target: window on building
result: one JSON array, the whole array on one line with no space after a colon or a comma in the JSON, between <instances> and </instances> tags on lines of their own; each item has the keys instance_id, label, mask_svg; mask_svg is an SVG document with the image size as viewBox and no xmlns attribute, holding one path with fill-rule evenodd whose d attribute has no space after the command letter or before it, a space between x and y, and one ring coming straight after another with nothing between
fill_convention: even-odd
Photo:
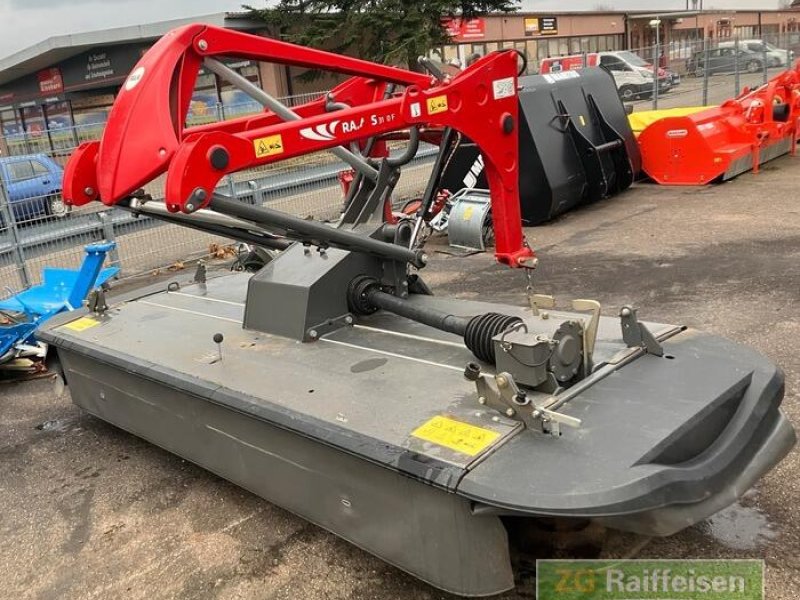
<instances>
[{"instance_id":1,"label":"window on building","mask_svg":"<svg viewBox=\"0 0 800 600\"><path fill-rule=\"evenodd\" d=\"M537 44L537 63L541 63L541 61L549 57L549 47L547 41L542 41Z\"/></svg>"},{"instance_id":2,"label":"window on building","mask_svg":"<svg viewBox=\"0 0 800 600\"><path fill-rule=\"evenodd\" d=\"M219 86L219 96L222 102L222 115L217 115L216 103L217 99L215 94L213 98L213 120L221 116L226 119L261 112L263 107L242 91L222 79L215 80ZM225 63L228 67L255 85L261 88L260 83L258 63L247 60Z\"/></svg>"},{"instance_id":3,"label":"window on building","mask_svg":"<svg viewBox=\"0 0 800 600\"><path fill-rule=\"evenodd\" d=\"M531 72L531 61L527 54L525 41L513 41L513 48L519 53L526 58L525 72L521 74L527 74ZM522 67L522 60L520 59L519 63Z\"/></svg>"},{"instance_id":4,"label":"window on building","mask_svg":"<svg viewBox=\"0 0 800 600\"><path fill-rule=\"evenodd\" d=\"M195 86L187 115L187 125L197 125L215 121L217 118L217 110L216 106L218 101L215 74L202 70L198 76Z\"/></svg>"},{"instance_id":5,"label":"window on building","mask_svg":"<svg viewBox=\"0 0 800 600\"><path fill-rule=\"evenodd\" d=\"M22 126L16 111L12 108L9 107L0 111L0 133L5 136L10 136L17 135L22 133Z\"/></svg>"},{"instance_id":6,"label":"window on building","mask_svg":"<svg viewBox=\"0 0 800 600\"><path fill-rule=\"evenodd\" d=\"M42 107L37 105L38 106L27 107L22 109L22 113L26 132L30 134L39 135L45 131L45 125Z\"/></svg>"},{"instance_id":7,"label":"window on building","mask_svg":"<svg viewBox=\"0 0 800 600\"><path fill-rule=\"evenodd\" d=\"M458 58L458 49L456 45L448 45L443 48L444 51L443 62L447 63L454 59Z\"/></svg>"},{"instance_id":8,"label":"window on building","mask_svg":"<svg viewBox=\"0 0 800 600\"><path fill-rule=\"evenodd\" d=\"M48 142L50 145L50 150L54 150L58 149L65 150L73 148L77 145L78 141L73 132L73 124L68 102L61 101L48 103L44 107L46 119L46 126L50 133Z\"/></svg>"},{"instance_id":9,"label":"window on building","mask_svg":"<svg viewBox=\"0 0 800 600\"><path fill-rule=\"evenodd\" d=\"M525 53L528 60L528 73L537 73L539 69L538 68L538 53L537 42L529 39L526 43L526 48Z\"/></svg>"}]
</instances>

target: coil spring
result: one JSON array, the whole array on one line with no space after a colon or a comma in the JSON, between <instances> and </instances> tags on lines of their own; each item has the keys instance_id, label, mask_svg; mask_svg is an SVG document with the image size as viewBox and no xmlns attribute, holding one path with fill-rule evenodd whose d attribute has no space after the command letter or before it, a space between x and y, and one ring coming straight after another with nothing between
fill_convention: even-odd
<instances>
[{"instance_id":1,"label":"coil spring","mask_svg":"<svg viewBox=\"0 0 800 600\"><path fill-rule=\"evenodd\" d=\"M513 316L490 312L473 317L467 325L464 335L465 344L478 359L490 364L495 364L496 360L494 345L492 338L506 330L513 325L523 322L521 318Z\"/></svg>"}]
</instances>

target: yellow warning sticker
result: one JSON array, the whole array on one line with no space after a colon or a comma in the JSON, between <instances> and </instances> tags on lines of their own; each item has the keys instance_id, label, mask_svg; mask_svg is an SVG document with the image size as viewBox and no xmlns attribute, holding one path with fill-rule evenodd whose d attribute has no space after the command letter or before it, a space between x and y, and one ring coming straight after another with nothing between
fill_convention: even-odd
<instances>
[{"instance_id":1,"label":"yellow warning sticker","mask_svg":"<svg viewBox=\"0 0 800 600\"><path fill-rule=\"evenodd\" d=\"M447 417L441 416L435 416L412 432L410 436L445 447L470 456L475 456L490 446L501 434L495 431L489 430Z\"/></svg>"},{"instance_id":2,"label":"yellow warning sticker","mask_svg":"<svg viewBox=\"0 0 800 600\"><path fill-rule=\"evenodd\" d=\"M472 217L474 210L474 206L470 205L465 208L463 218L464 221L469 221Z\"/></svg>"},{"instance_id":3,"label":"yellow warning sticker","mask_svg":"<svg viewBox=\"0 0 800 600\"><path fill-rule=\"evenodd\" d=\"M280 134L276 134L262 138L258 138L253 141L256 158L260 158L280 154L284 152L282 137Z\"/></svg>"},{"instance_id":4,"label":"yellow warning sticker","mask_svg":"<svg viewBox=\"0 0 800 600\"><path fill-rule=\"evenodd\" d=\"M447 111L448 109L448 101L446 95L441 95L427 99L427 111L429 115L432 115Z\"/></svg>"},{"instance_id":5,"label":"yellow warning sticker","mask_svg":"<svg viewBox=\"0 0 800 600\"><path fill-rule=\"evenodd\" d=\"M89 317L81 317L63 326L65 329L69 329L78 332L80 332L100 324L99 321Z\"/></svg>"}]
</instances>

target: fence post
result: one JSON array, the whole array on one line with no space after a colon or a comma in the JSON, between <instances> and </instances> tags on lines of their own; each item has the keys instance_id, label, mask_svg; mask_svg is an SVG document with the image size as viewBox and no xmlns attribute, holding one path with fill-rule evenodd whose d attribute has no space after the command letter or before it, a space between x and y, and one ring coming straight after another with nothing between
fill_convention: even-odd
<instances>
[{"instance_id":1,"label":"fence post","mask_svg":"<svg viewBox=\"0 0 800 600\"><path fill-rule=\"evenodd\" d=\"M762 68L763 78L763 82L765 85L768 81L768 58L767 49L764 44L762 55L763 53L762 62L763 60Z\"/></svg>"},{"instance_id":2,"label":"fence post","mask_svg":"<svg viewBox=\"0 0 800 600\"><path fill-rule=\"evenodd\" d=\"M237 199L235 184L232 174L226 174L226 179L231 199ZM218 101L216 104L217 121L221 122L225 120L225 114L224 107L222 103Z\"/></svg>"},{"instance_id":3,"label":"fence post","mask_svg":"<svg viewBox=\"0 0 800 600\"><path fill-rule=\"evenodd\" d=\"M109 212L105 211L100 211L96 213L100 221L102 228L103 236L106 241L114 241L115 235L113 224L113 218ZM110 252L111 264L118 266L120 270L118 276L122 273L122 266L118 250L116 246Z\"/></svg>"},{"instance_id":4,"label":"fence post","mask_svg":"<svg viewBox=\"0 0 800 600\"><path fill-rule=\"evenodd\" d=\"M734 97L739 96L740 86L740 80L739 57L739 39L740 38L736 37L734 43L735 66L734 77Z\"/></svg>"},{"instance_id":5,"label":"fence post","mask_svg":"<svg viewBox=\"0 0 800 600\"><path fill-rule=\"evenodd\" d=\"M659 88L659 75L660 65L659 44L657 40L653 50L654 57L653 60L653 91L652 98L653 110L658 110Z\"/></svg>"},{"instance_id":6,"label":"fence post","mask_svg":"<svg viewBox=\"0 0 800 600\"><path fill-rule=\"evenodd\" d=\"M709 74L708 70L709 48L708 38L704 37L703 42L703 98L702 102L703 106L708 106L708 92Z\"/></svg>"},{"instance_id":7,"label":"fence post","mask_svg":"<svg viewBox=\"0 0 800 600\"><path fill-rule=\"evenodd\" d=\"M31 148L30 142L27 131L27 124L23 129L22 135L23 137L23 144L25 148L25 153L32 154L33 152Z\"/></svg>"},{"instance_id":8,"label":"fence post","mask_svg":"<svg viewBox=\"0 0 800 600\"><path fill-rule=\"evenodd\" d=\"M13 216L13 211L8 202L8 198L3 185L0 181L0 214L10 237L13 248L14 260L23 285L26 289L31 285L32 281L28 270L23 248L21 243L17 224Z\"/></svg>"}]
</instances>

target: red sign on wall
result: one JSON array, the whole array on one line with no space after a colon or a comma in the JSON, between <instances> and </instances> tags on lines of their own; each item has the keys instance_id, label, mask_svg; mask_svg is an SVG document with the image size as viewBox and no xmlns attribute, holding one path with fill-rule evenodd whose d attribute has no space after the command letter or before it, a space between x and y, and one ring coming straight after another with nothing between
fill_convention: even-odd
<instances>
[{"instance_id":1,"label":"red sign on wall","mask_svg":"<svg viewBox=\"0 0 800 600\"><path fill-rule=\"evenodd\" d=\"M37 75L40 92L44 94L54 94L62 93L64 89L63 81L60 70L54 67L38 71Z\"/></svg>"},{"instance_id":2,"label":"red sign on wall","mask_svg":"<svg viewBox=\"0 0 800 600\"><path fill-rule=\"evenodd\" d=\"M485 38L485 20L481 18L464 19L456 17L454 18L447 18L443 19L443 24L447 30L447 34L455 41L463 41L481 39Z\"/></svg>"}]
</instances>

